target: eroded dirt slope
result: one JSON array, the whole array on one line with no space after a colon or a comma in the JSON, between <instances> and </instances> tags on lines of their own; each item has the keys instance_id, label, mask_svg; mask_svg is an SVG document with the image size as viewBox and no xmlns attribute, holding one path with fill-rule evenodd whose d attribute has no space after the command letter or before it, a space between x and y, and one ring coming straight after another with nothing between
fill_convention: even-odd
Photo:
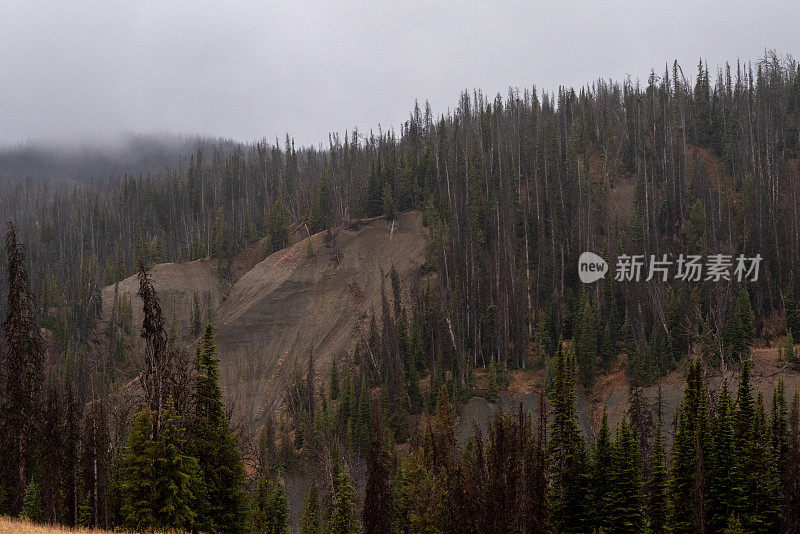
<instances>
[{"instance_id":1,"label":"eroded dirt slope","mask_svg":"<svg viewBox=\"0 0 800 534\"><path fill-rule=\"evenodd\" d=\"M391 300L389 272L393 264L400 275L402 291L407 294L423 263L426 241L419 211L400 214L394 224L381 219L362 222L359 226L339 230L331 243L323 244L324 232L311 237L313 255L309 255L307 238L258 262L262 242L254 243L235 259L231 269L235 284L220 279L218 261L211 259L154 265L151 272L168 328L174 314L178 330L187 344L194 344L188 337L194 294L198 295L203 321L214 321L223 390L235 417L253 428L263 423L265 412L280 408L288 374L296 363L305 371L309 356L314 353L318 383L327 378L334 355L344 355L365 335L372 310L380 314L381 268L384 272L387 294ZM142 304L137 294L139 278L132 276L120 281L118 291L130 295L133 311L131 324L136 341L142 320ZM112 308L114 289L112 285L103 289L103 319L97 332L105 332Z\"/></svg>"},{"instance_id":2,"label":"eroded dirt slope","mask_svg":"<svg viewBox=\"0 0 800 534\"><path fill-rule=\"evenodd\" d=\"M190 324L194 295L197 294L203 320L212 319L224 296L229 291L231 284L223 281L218 275L218 260L205 259L188 262L156 264L150 271L154 286L159 296L166 327L170 326L174 314L179 333L188 333L191 329ZM142 323L142 302L137 294L139 286L138 276L134 275L119 282L118 293L129 295L132 309L132 331L138 333ZM104 332L111 313L115 288L113 284L102 290L103 321L98 330Z\"/></svg>"},{"instance_id":3,"label":"eroded dirt slope","mask_svg":"<svg viewBox=\"0 0 800 534\"><path fill-rule=\"evenodd\" d=\"M309 257L307 240L303 240L267 258L248 272L236 283L219 309L216 327L216 342L221 361L221 380L228 405L251 426L261 425L267 412L280 408L288 376L296 364L305 372L309 356L313 353L318 383L327 378L334 355L343 356L365 335L371 310L380 311L381 268L384 272L387 294L392 295L388 275L393 264L398 271L403 291L407 292L424 260L425 240L418 211L399 215L395 224L379 219L364 223L357 229L347 228L338 231L332 243L324 245L322 233L312 236L313 256Z\"/></svg>"}]
</instances>

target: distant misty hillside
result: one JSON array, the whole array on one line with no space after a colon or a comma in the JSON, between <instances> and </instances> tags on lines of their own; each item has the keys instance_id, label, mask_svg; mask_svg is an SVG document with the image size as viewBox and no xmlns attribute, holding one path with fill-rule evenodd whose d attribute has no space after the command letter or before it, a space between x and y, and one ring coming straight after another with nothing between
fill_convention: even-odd
<instances>
[{"instance_id":1,"label":"distant misty hillside","mask_svg":"<svg viewBox=\"0 0 800 534\"><path fill-rule=\"evenodd\" d=\"M185 168L192 154L200 149L209 154L216 148L226 154L239 145L231 140L218 139L194 136L190 137L162 135L128 135L111 142L87 142L71 145L64 143L31 142L20 145L0 148L0 180L30 180L55 182L72 181L87 183L127 174L135 176L160 173L168 169L175 170L181 166Z\"/></svg>"}]
</instances>

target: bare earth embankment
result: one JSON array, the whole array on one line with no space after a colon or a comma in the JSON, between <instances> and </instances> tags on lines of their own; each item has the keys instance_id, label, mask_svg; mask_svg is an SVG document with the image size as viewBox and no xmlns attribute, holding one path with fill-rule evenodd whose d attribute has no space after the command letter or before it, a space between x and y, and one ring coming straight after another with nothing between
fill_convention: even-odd
<instances>
[{"instance_id":1,"label":"bare earth embankment","mask_svg":"<svg viewBox=\"0 0 800 534\"><path fill-rule=\"evenodd\" d=\"M154 266L151 273L168 325L174 312L179 332L189 332L194 294L198 295L204 320L209 317L214 322L222 385L228 406L233 409L234 417L253 428L262 424L266 413L281 407L287 378L296 364L305 372L309 356L314 355L317 382L326 381L334 357L343 358L366 334L373 309L380 317L381 270L388 296L391 300L390 269L394 266L398 271L404 295L419 278L426 242L419 212L400 213L394 223L381 218L362 222L358 226L338 230L332 241L324 244L325 232L311 236L311 256L306 238L256 263L260 243L253 244L235 259L233 267L234 284L220 280L217 260L208 259L182 263L167 263ZM120 281L118 292L131 294L133 332L137 332L142 319L137 276ZM103 311L106 322L110 316L114 285L103 288Z\"/></svg>"}]
</instances>

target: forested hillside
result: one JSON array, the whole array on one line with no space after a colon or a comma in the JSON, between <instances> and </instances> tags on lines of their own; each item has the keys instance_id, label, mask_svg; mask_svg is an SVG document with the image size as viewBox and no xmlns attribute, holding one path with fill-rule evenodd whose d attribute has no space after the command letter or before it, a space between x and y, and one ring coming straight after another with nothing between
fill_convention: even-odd
<instances>
[{"instance_id":1,"label":"forested hillside","mask_svg":"<svg viewBox=\"0 0 800 534\"><path fill-rule=\"evenodd\" d=\"M796 373L800 278L800 66L770 53L757 63L728 65L713 73L702 61L691 76L674 63L643 81L604 82L550 93L514 88L505 97L466 92L447 114L416 106L398 130L331 134L326 147L295 147L293 140L194 147L185 163L157 172L70 181L6 177L0 184L0 215L9 222L0 288L3 292L2 438L9 453L0 464L0 511L46 521L84 525L283 532L290 519L303 532L499 532L676 531L796 531L799 493L800 408L778 380L772 398L753 394L749 376L753 346L779 342L784 372ZM259 360L258 346L248 345L250 359L216 350L239 343L243 332L267 346L265 334L281 317L312 308L291 293L309 289L296 278L270 301L268 282L237 288L232 282L271 274L277 261L257 262L290 245L307 280L344 263L348 280L368 280L376 306L353 320L364 328L352 351L339 354L318 373L313 349L274 383L277 391L242 397L261 428L257 436L233 417L232 390ZM590 396L601 374L624 368L633 400L667 373L688 369L686 390L674 421L664 420L660 402L633 402L613 435L605 417L593 441L577 425L576 390ZM615 281L614 260L623 254L673 258L687 254L762 257L758 279ZM398 214L418 209L426 247L419 267L374 247L368 275L335 254L367 218L384 217L393 233ZM479 427L467 445L455 440L457 407L477 393L494 401L512 369L539 374L540 407L495 416L485 440ZM176 312L153 287L154 264L203 260L203 275L221 281L219 317L197 292ZM612 273L591 286L580 282L577 257L586 250L608 259ZM301 514L297 496L285 494L291 473L301 473L308 489ZM710 392L707 373L732 377L728 369L740 370L738 382ZM236 270L244 253L258 256L247 275Z\"/></svg>"}]
</instances>

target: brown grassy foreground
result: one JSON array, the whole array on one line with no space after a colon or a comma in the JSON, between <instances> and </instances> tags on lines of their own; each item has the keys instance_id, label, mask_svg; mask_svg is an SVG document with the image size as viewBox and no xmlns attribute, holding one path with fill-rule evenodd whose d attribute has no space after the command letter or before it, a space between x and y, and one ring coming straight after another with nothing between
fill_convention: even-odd
<instances>
[{"instance_id":1,"label":"brown grassy foreground","mask_svg":"<svg viewBox=\"0 0 800 534\"><path fill-rule=\"evenodd\" d=\"M22 520L5 517L0 517L0 534L64 534L71 533L94 534L111 534L111 531L102 530L98 529L72 528L57 526L33 524Z\"/></svg>"},{"instance_id":2,"label":"brown grassy foreground","mask_svg":"<svg viewBox=\"0 0 800 534\"><path fill-rule=\"evenodd\" d=\"M0 534L51 534L74 533L84 533L88 534L93 533L99 534L109 532L95 529L72 529L63 527L46 525L39 525L16 519L4 517L0 517Z\"/></svg>"}]
</instances>

